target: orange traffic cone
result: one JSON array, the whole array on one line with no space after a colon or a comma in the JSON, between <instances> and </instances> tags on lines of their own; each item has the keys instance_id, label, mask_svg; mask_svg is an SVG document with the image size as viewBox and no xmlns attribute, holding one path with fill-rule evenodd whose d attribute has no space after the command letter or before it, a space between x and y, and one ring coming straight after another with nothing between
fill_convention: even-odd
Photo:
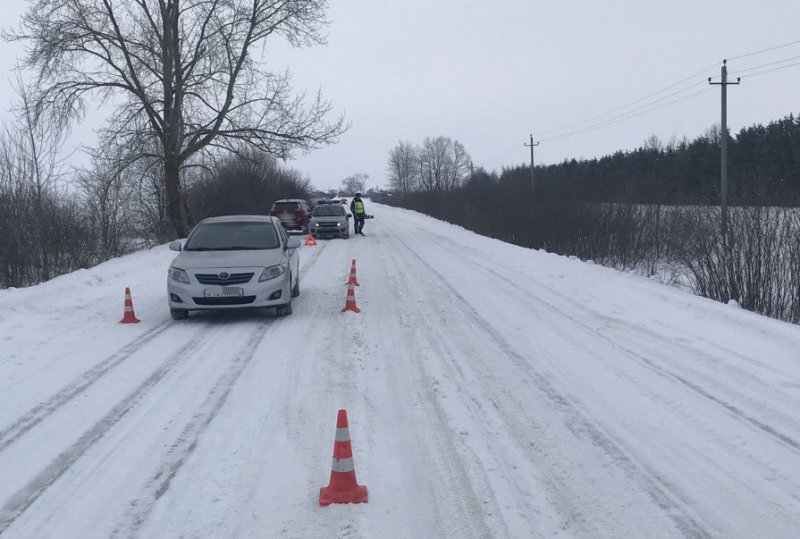
<instances>
[{"instance_id":1,"label":"orange traffic cone","mask_svg":"<svg viewBox=\"0 0 800 539\"><path fill-rule=\"evenodd\" d=\"M316 240L315 239L311 233L309 233L307 237L305 242L305 246L316 246L317 244Z\"/></svg>"},{"instance_id":2,"label":"orange traffic cone","mask_svg":"<svg viewBox=\"0 0 800 539\"><path fill-rule=\"evenodd\" d=\"M357 484L353 458L346 410L339 410L338 413L331 474L329 486L320 488L319 502L321 506L326 506L332 503L367 503L368 499L367 487Z\"/></svg>"},{"instance_id":3,"label":"orange traffic cone","mask_svg":"<svg viewBox=\"0 0 800 539\"><path fill-rule=\"evenodd\" d=\"M356 313L360 313L360 309L357 307L353 283L348 283L347 298L345 307L343 308L341 312L352 311Z\"/></svg>"},{"instance_id":4,"label":"orange traffic cone","mask_svg":"<svg viewBox=\"0 0 800 539\"><path fill-rule=\"evenodd\" d=\"M123 317L118 323L138 323L141 321L135 317L131 296L130 290L127 286L125 289L124 312Z\"/></svg>"},{"instance_id":5,"label":"orange traffic cone","mask_svg":"<svg viewBox=\"0 0 800 539\"><path fill-rule=\"evenodd\" d=\"M360 286L360 285L357 280L356 271L356 261L354 258L352 261L349 279L348 280L346 284L350 285L351 284L355 286Z\"/></svg>"}]
</instances>

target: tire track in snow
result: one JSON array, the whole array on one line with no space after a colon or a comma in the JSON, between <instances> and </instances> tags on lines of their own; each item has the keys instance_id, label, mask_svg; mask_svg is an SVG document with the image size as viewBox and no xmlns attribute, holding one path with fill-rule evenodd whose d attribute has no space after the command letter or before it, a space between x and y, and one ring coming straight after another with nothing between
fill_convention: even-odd
<instances>
[{"instance_id":1,"label":"tire track in snow","mask_svg":"<svg viewBox=\"0 0 800 539\"><path fill-rule=\"evenodd\" d=\"M484 538L493 536L506 537L513 536L505 520L499 516L504 513L497 503L492 484L482 460L465 442L453 433L457 431L442 403L437 381L432 385L433 378L426 370L422 357L429 353L436 357L447 357L441 334L435 330L436 324L426 312L411 315L412 309L402 309L402 304L396 303L393 310L405 339L412 341L415 347L402 352L410 358L401 368L390 361L382 367L393 381L409 377L408 382L389 384L390 389L396 396L389 401L401 403L408 399L407 391L412 387L414 398L410 400L424 412L417 412L425 421L416 424L408 446L426 456L418 458L429 464L430 470L411 470L417 496L431 498L425 509L432 512L435 528L426 530L430 537ZM380 272L388 278L389 297L410 298L408 291L414 288L407 275L406 261L390 250L391 257L383 257ZM491 465L502 465L502 459L493 457L501 451L490 451L485 457L491 460ZM447 364L444 368L458 371L458 380L463 378L460 366ZM442 488L451 494L438 501ZM492 529L487 520L495 524L497 529ZM513 482L511 486L519 492L518 485ZM464 405L474 414L474 408Z\"/></svg>"},{"instance_id":2,"label":"tire track in snow","mask_svg":"<svg viewBox=\"0 0 800 539\"><path fill-rule=\"evenodd\" d=\"M146 345L165 332L170 326L170 322L165 322L148 330L148 331L115 353L78 376L69 384L46 400L36 405L0 432L0 453L71 400L83 392L108 373L131 357Z\"/></svg>"},{"instance_id":3,"label":"tire track in snow","mask_svg":"<svg viewBox=\"0 0 800 539\"><path fill-rule=\"evenodd\" d=\"M670 357L664 354L659 347L674 347L687 352L692 356L705 357L702 352L683 343L673 341L645 327L635 326L632 338L622 321L588 309L573 299L549 288L527 276L522 276L525 281L572 306L578 311L585 310L600 320L608 323L612 331L616 330L627 339L637 339L643 351L649 350L656 357L652 358L620 343L625 339L615 340L613 333L606 334L572 316L560 305L543 299L526 289L521 289L516 281L484 265L483 261L474 261L467 253L445 248L449 252L465 261L480 267L494 278L506 284L510 293L520 294L528 300L544 305L547 311L561 317L577 330L594 339L606 341L611 348L662 378L683 386L698 397L707 399L724 410L731 419L741 422L745 426L759 430L790 451L795 452L799 449L797 439L788 436L734 404L714 394L679 371L663 368L658 361L661 357L665 363L674 364ZM778 459L765 459L764 455L754 453L746 456L762 466L765 474L780 476L784 463ZM610 364L610 368L619 376L634 385L640 384L642 379L632 376L625 370ZM705 425L701 416L693 417L689 412L683 412L687 420L697 424L699 429L712 432L715 425ZM673 409L680 407L672 398L653 395L654 399ZM717 381L712 375L702 371L695 372L712 385ZM547 320L542 320L557 332L567 336L558 324ZM575 344L591 355L595 354L595 350L576 341ZM789 422L794 422L795 418L778 411ZM800 499L791 492L783 493L796 501ZM741 449L734 443L728 442L731 449ZM739 481L740 488L749 488L746 483ZM753 401L749 396L743 394L744 400ZM732 389L722 385L723 391ZM721 440L724 434L717 432ZM748 361L762 367L758 362Z\"/></svg>"},{"instance_id":4,"label":"tire track in snow","mask_svg":"<svg viewBox=\"0 0 800 539\"><path fill-rule=\"evenodd\" d=\"M462 305L464 314L473 320L492 342L519 368L566 419L563 423L579 437L587 436L591 443L606 454L610 462L622 469L627 476L636 482L649 497L668 517L685 537L698 538L712 537L713 535L702 522L698 521L656 473L629 456L615 440L592 421L576 402L556 389L546 377L533 369L525 357L516 350L460 293L457 289L448 282L440 272L406 244L404 240L395 234L395 238L415 258L429 270L450 293L453 299Z\"/></svg>"},{"instance_id":5,"label":"tire track in snow","mask_svg":"<svg viewBox=\"0 0 800 539\"><path fill-rule=\"evenodd\" d=\"M262 342L267 333L282 325L287 319L282 318L261 325L255 333L248 338L244 346L236 353L235 358L228 368L212 387L201 405L170 447L160 467L147 482L143 493L130 503L123 522L116 525L112 533L112 537L119 537L123 535L134 538L161 497L169 491L172 481L197 447L200 438L225 404L233 388L245 369L253 360L258 347ZM316 250L300 268L301 275L314 265L326 247L327 243Z\"/></svg>"},{"instance_id":6,"label":"tire track in snow","mask_svg":"<svg viewBox=\"0 0 800 539\"><path fill-rule=\"evenodd\" d=\"M270 324L264 323L258 329L235 354L234 359L220 378L216 381L200 406L169 449L157 472L152 475L145 486L144 493L130 503L125 522L116 526L111 537L118 537L122 534L133 538L144 523L158 501L169 489L172 481L196 448L201 437L227 400L234 386L253 359L257 350L267 333L280 326L284 319L280 319Z\"/></svg>"},{"instance_id":7,"label":"tire track in snow","mask_svg":"<svg viewBox=\"0 0 800 539\"><path fill-rule=\"evenodd\" d=\"M167 320L151 329L107 358L76 377L72 382L50 397L29 410L0 432L0 454L11 445L74 398L82 393L107 374L127 360L141 349L173 326L174 322ZM301 274L317 260L327 244L323 244L300 268ZM207 330L203 329L199 333Z\"/></svg>"},{"instance_id":8,"label":"tire track in snow","mask_svg":"<svg viewBox=\"0 0 800 539\"><path fill-rule=\"evenodd\" d=\"M550 312L554 312L574 325L582 329L589 335L602 340L650 369L660 376L676 381L691 391L721 407L731 415L768 435L783 445L795 451L800 453L800 442L739 408L735 405L719 397L683 376L673 371L660 366L650 359L620 344L615 340L601 333L570 315L563 309L554 303L545 300L517 286L515 282L492 268L488 267L450 248L449 251L483 270L494 277L501 280L516 291L530 299L546 306ZM699 353L686 345L669 340L651 331L645 330L648 338L657 340L672 347L679 347L694 354ZM619 329L620 322L612 318L598 314L604 321L615 326ZM564 300L574 304L574 300L563 296ZM541 284L533 283L538 287L545 288ZM561 297L563 295L550 291Z\"/></svg>"},{"instance_id":9,"label":"tire track in snow","mask_svg":"<svg viewBox=\"0 0 800 539\"><path fill-rule=\"evenodd\" d=\"M163 379L178 365L187 358L205 342L224 329L225 323L206 331L198 338L186 344L173 354L142 382L81 436L78 440L62 452L45 468L36 475L30 482L11 497L0 509L0 535L22 514L90 448L97 442L129 412Z\"/></svg>"}]
</instances>

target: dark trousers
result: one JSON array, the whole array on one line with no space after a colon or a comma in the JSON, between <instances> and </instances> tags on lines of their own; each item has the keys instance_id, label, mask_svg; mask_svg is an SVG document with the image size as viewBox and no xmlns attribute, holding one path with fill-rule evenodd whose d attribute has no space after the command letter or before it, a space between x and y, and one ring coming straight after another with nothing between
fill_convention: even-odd
<instances>
[{"instance_id":1,"label":"dark trousers","mask_svg":"<svg viewBox=\"0 0 800 539\"><path fill-rule=\"evenodd\" d=\"M363 228L365 220L364 214L362 214L354 213L354 232L356 233L360 232Z\"/></svg>"}]
</instances>

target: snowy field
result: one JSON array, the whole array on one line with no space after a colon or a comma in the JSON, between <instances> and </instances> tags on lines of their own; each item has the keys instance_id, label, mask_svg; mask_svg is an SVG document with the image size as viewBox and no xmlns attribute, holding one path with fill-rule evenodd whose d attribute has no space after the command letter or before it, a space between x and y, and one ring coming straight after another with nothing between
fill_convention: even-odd
<instances>
[{"instance_id":1,"label":"snowy field","mask_svg":"<svg viewBox=\"0 0 800 539\"><path fill-rule=\"evenodd\" d=\"M262 312L204 313L178 323L170 319L165 300L165 274L174 253L162 247L128 256L27 289L0 291L0 536L4 538L459 538L646 537L795 538L800 536L800 328L707 300L632 275L494 241L409 211L368 204L367 235L301 248L301 294L290 317L277 319ZM348 409L358 482L369 486L369 504L319 507L319 490L329 479L337 409ZM352 258L358 262L360 314L341 313ZM139 325L119 325L125 286L131 287Z\"/></svg>"}]
</instances>

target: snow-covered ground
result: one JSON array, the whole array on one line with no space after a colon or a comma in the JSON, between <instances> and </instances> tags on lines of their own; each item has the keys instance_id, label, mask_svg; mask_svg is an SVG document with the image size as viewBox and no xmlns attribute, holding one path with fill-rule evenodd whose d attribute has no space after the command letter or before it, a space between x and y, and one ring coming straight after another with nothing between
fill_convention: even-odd
<instances>
[{"instance_id":1,"label":"snow-covered ground","mask_svg":"<svg viewBox=\"0 0 800 539\"><path fill-rule=\"evenodd\" d=\"M800 329L610 269L500 243L415 213L372 204L364 237L327 241L301 249L301 294L290 317L277 319L260 312L200 314L180 323L170 320L165 301L165 272L174 254L164 247L134 254L27 289L0 291L0 533L4 538L209 537L366 538L692 537L791 538L800 536ZM337 409L348 409L358 481L370 487L368 505L318 507L319 488L328 482ZM357 258L361 314L341 313L350 261ZM139 325L120 325L124 287L130 285Z\"/></svg>"}]
</instances>

